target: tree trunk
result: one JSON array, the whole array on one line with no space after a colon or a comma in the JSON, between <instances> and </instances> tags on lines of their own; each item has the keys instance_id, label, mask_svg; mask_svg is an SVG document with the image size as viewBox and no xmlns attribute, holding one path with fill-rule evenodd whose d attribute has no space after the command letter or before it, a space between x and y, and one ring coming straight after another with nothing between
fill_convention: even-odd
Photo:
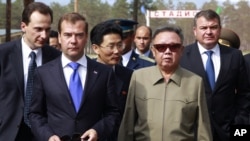
<instances>
[{"instance_id":1,"label":"tree trunk","mask_svg":"<svg viewBox=\"0 0 250 141\"><path fill-rule=\"evenodd\" d=\"M7 0L6 3L6 36L5 41L7 42L11 40L11 0Z\"/></svg>"},{"instance_id":2,"label":"tree trunk","mask_svg":"<svg viewBox=\"0 0 250 141\"><path fill-rule=\"evenodd\" d=\"M136 21L137 21L138 9L138 0L134 0L133 13L133 20Z\"/></svg>"}]
</instances>

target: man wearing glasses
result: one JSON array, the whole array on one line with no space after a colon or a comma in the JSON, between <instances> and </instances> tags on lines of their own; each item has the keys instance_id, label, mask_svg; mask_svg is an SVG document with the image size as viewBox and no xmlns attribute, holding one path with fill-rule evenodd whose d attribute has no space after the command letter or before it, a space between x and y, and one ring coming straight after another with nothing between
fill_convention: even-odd
<instances>
[{"instance_id":1,"label":"man wearing glasses","mask_svg":"<svg viewBox=\"0 0 250 141\"><path fill-rule=\"evenodd\" d=\"M178 141L182 140L191 141L196 140L201 141L211 141L212 139L210 124L206 103L205 94L202 78L195 74L180 67L179 62L183 49L183 37L182 30L177 27L167 26L156 30L153 36L153 44L152 51L155 57L156 62L156 66L149 67L134 71L131 80L124 114L119 131L118 139L119 141L140 140L152 140L156 141L160 140L165 141L169 140L172 141Z\"/></svg>"},{"instance_id":2,"label":"man wearing glasses","mask_svg":"<svg viewBox=\"0 0 250 141\"><path fill-rule=\"evenodd\" d=\"M133 48L134 32L134 26L138 24L136 21L124 19L112 19L107 21L107 22L114 23L118 24L122 29L123 35L123 39L124 47L122 52L122 56L121 65L134 70L150 66L154 65L155 63L153 60L147 57L143 57L136 54Z\"/></svg>"},{"instance_id":3,"label":"man wearing glasses","mask_svg":"<svg viewBox=\"0 0 250 141\"><path fill-rule=\"evenodd\" d=\"M124 45L122 41L122 30L118 24L107 22L103 22L98 24L91 30L90 37L91 42L93 50L94 50L97 55L97 57L96 61L109 66L113 68L115 75L116 93L119 99L118 100L121 116L115 130L111 137L107 141L111 140L112 141L116 141L119 127L124 110L130 81L133 71L133 70L120 65L119 64L124 46Z\"/></svg>"}]
</instances>

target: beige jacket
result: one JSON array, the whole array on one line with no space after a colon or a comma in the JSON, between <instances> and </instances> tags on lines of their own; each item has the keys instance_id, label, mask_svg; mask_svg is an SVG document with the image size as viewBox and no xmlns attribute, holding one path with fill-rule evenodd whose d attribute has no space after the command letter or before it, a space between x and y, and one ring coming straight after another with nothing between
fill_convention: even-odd
<instances>
[{"instance_id":1,"label":"beige jacket","mask_svg":"<svg viewBox=\"0 0 250 141\"><path fill-rule=\"evenodd\" d=\"M135 71L132 76L128 94L126 106L118 137L118 141L194 141L196 129L197 131L197 141L212 141L212 137L209 118L207 108L203 83L202 78L189 71L186 70L179 67L171 77L171 80L166 84L161 73L157 66L153 66Z\"/></svg>"}]
</instances>

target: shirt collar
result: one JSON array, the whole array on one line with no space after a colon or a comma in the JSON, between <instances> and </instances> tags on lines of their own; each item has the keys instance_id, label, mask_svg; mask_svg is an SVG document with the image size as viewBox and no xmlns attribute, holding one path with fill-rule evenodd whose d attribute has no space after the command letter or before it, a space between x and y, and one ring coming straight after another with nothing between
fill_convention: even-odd
<instances>
[{"instance_id":1,"label":"shirt collar","mask_svg":"<svg viewBox=\"0 0 250 141\"><path fill-rule=\"evenodd\" d=\"M150 53L150 49L146 52L143 54L142 55L136 47L135 52L140 55L147 56L148 57Z\"/></svg>"},{"instance_id":2,"label":"shirt collar","mask_svg":"<svg viewBox=\"0 0 250 141\"><path fill-rule=\"evenodd\" d=\"M132 53L132 50L130 50L130 51L123 55L122 56L123 60L126 61L124 60L129 60Z\"/></svg>"},{"instance_id":3,"label":"shirt collar","mask_svg":"<svg viewBox=\"0 0 250 141\"><path fill-rule=\"evenodd\" d=\"M73 61L69 60L62 52L62 54L61 58L62 64L63 69L64 67L69 66L67 65ZM87 68L87 59L85 55L83 55L80 59L76 61L78 63L82 66L86 68Z\"/></svg>"},{"instance_id":4,"label":"shirt collar","mask_svg":"<svg viewBox=\"0 0 250 141\"><path fill-rule=\"evenodd\" d=\"M36 53L36 55L41 54L41 48L40 48L33 50L30 48L24 40L23 36L21 40L22 48L22 52L23 56L29 58L29 56L32 51Z\"/></svg>"},{"instance_id":5,"label":"shirt collar","mask_svg":"<svg viewBox=\"0 0 250 141\"><path fill-rule=\"evenodd\" d=\"M210 51L206 49L198 42L197 41L198 47L199 50L201 55L205 53L206 51ZM209 50L214 52L214 54L220 53L219 52L219 45L217 44L211 49Z\"/></svg>"}]
</instances>

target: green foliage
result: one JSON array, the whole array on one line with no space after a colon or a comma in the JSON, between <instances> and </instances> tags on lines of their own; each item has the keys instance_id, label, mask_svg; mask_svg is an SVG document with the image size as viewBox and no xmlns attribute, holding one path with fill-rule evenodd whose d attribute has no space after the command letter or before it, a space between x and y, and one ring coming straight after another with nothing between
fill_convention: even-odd
<instances>
[{"instance_id":1,"label":"green foliage","mask_svg":"<svg viewBox=\"0 0 250 141\"><path fill-rule=\"evenodd\" d=\"M0 28L5 28L6 20L6 4L3 4L1 1L0 4L0 10L1 8L0 13L0 18L1 16L0 21Z\"/></svg>"},{"instance_id":2,"label":"green foliage","mask_svg":"<svg viewBox=\"0 0 250 141\"><path fill-rule=\"evenodd\" d=\"M93 26L100 22L113 18L118 18L133 19L134 16L137 16L137 18L139 25L146 25L146 20L145 15L141 12L140 8L143 4L147 10L187 10L208 9L217 10L221 18L222 23L222 27L231 29L236 32L239 36L241 40L241 45L240 49L244 51L250 50L250 32L248 32L250 25L250 6L248 1L239 0L236 4L231 2L233 0L227 0L223 3L219 3L219 0L203 0L203 5L198 5L198 0L190 2L184 2L181 0L116 0L114 4L109 5L108 0L78 0L78 12L84 15L89 23L89 32ZM150 27L154 30L159 27L163 26L167 24L174 24L179 26L183 29L185 40L184 44L188 44L194 41L193 30L193 20L187 18L179 19L169 18L171 19L163 18L160 19L152 18L150 20ZM69 4L65 6L60 5L60 3L52 2L50 6L53 10L54 17L54 21L52 25L52 29L57 30L57 22L61 15L65 13L74 11L74 1L76 0L71 0ZM19 0L15 0L12 4L12 8L11 25L12 29L20 29L21 13L23 9L23 1ZM5 28L6 20L6 4L4 0L0 0L0 28ZM138 2L137 6L137 15L134 14L133 8L134 4L133 2Z\"/></svg>"},{"instance_id":3,"label":"green foliage","mask_svg":"<svg viewBox=\"0 0 250 141\"><path fill-rule=\"evenodd\" d=\"M129 5L126 0L117 0L111 8L113 12L111 13L112 17L110 18L126 18L124 19L128 18L131 18L132 16L132 7L129 7ZM117 12L114 12L115 11Z\"/></svg>"}]
</instances>

